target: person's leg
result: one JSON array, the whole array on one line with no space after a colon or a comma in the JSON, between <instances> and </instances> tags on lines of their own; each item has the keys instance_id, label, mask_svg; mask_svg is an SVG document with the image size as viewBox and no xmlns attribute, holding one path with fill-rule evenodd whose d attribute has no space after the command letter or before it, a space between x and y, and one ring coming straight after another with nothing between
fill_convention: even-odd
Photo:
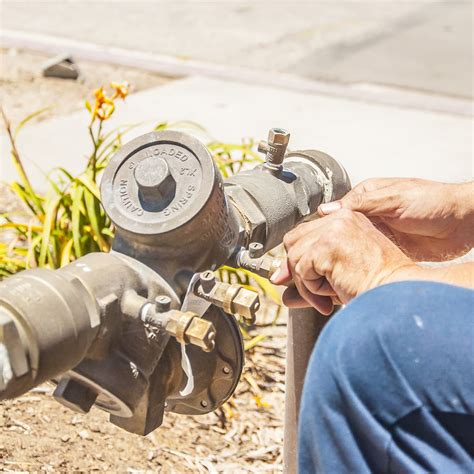
<instances>
[{"instance_id":1,"label":"person's leg","mask_svg":"<svg viewBox=\"0 0 474 474\"><path fill-rule=\"evenodd\" d=\"M401 282L377 288L358 297L329 321L318 340L310 361L304 387L299 428L299 473L356 474L366 472L439 472L444 473L473 472L474 436L474 291L448 285L428 282Z\"/></svg>"}]
</instances>

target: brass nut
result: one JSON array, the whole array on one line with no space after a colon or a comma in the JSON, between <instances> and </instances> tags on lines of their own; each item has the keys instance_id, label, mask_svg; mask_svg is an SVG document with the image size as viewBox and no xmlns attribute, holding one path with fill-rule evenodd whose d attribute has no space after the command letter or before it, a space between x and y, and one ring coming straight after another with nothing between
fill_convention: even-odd
<instances>
[{"instance_id":1,"label":"brass nut","mask_svg":"<svg viewBox=\"0 0 474 474\"><path fill-rule=\"evenodd\" d=\"M290 137L290 133L287 131L283 129L279 128L272 128L269 132L268 137L268 141L270 144L274 144L287 145L289 142Z\"/></svg>"},{"instance_id":2,"label":"brass nut","mask_svg":"<svg viewBox=\"0 0 474 474\"><path fill-rule=\"evenodd\" d=\"M241 288L238 284L233 284L228 286L225 292L223 301L222 302L222 308L226 313L230 314L234 314L236 313L233 307L233 304L234 300ZM221 286L223 285L221 282Z\"/></svg>"},{"instance_id":3,"label":"brass nut","mask_svg":"<svg viewBox=\"0 0 474 474\"><path fill-rule=\"evenodd\" d=\"M185 332L191 321L196 315L190 312L182 312L178 310L173 310L168 313L169 317L166 323L165 330L170 334L174 336L179 343L186 343Z\"/></svg>"},{"instance_id":4,"label":"brass nut","mask_svg":"<svg viewBox=\"0 0 474 474\"><path fill-rule=\"evenodd\" d=\"M204 351L209 352L213 350L215 346L215 341L216 333L214 325L211 322L198 317L194 317L185 332L185 336L187 340L192 344L201 347Z\"/></svg>"},{"instance_id":5,"label":"brass nut","mask_svg":"<svg viewBox=\"0 0 474 474\"><path fill-rule=\"evenodd\" d=\"M256 313L260 307L260 301L258 293L252 291L245 288L241 288L233 299L232 304L233 313L241 316L252 323L255 319Z\"/></svg>"}]
</instances>

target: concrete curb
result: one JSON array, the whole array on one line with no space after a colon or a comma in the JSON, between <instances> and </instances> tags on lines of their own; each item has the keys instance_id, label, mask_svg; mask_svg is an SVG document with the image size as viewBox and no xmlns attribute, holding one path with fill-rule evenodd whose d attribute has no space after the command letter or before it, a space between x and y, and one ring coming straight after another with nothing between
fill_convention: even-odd
<instances>
[{"instance_id":1,"label":"concrete curb","mask_svg":"<svg viewBox=\"0 0 474 474\"><path fill-rule=\"evenodd\" d=\"M419 91L392 88L386 86L360 83L352 85L311 80L286 74L259 71L225 66L216 64L112 47L47 35L5 29L1 32L0 42L3 47L16 47L56 54L66 52L79 58L110 63L152 71L169 76L178 77L195 75L216 79L237 81L244 83L274 87L299 92L331 96L359 101L427 111L453 115L473 117L473 102L465 99L430 94Z\"/></svg>"}]
</instances>

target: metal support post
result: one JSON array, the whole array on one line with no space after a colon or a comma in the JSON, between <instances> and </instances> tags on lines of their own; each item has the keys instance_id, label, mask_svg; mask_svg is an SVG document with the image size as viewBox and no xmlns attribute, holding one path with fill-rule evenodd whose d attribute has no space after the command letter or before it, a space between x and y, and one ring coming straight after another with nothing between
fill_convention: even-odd
<instances>
[{"instance_id":1,"label":"metal support post","mask_svg":"<svg viewBox=\"0 0 474 474\"><path fill-rule=\"evenodd\" d=\"M304 380L310 356L319 335L328 319L312 308L306 309L290 309L288 317L285 395L284 453L284 473L289 474L297 474L297 442L299 410Z\"/></svg>"}]
</instances>

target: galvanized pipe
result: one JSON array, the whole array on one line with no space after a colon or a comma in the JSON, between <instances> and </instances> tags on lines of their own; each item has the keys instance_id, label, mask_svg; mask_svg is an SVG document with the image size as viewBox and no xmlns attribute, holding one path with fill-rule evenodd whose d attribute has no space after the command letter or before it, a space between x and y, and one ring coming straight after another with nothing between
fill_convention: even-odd
<instances>
[{"instance_id":1,"label":"galvanized pipe","mask_svg":"<svg viewBox=\"0 0 474 474\"><path fill-rule=\"evenodd\" d=\"M298 445L297 440L300 405L305 375L310 357L319 335L328 319L313 308L306 309L289 309L287 332L287 346L285 382L285 407L284 442L284 473L293 474L297 473L297 465Z\"/></svg>"}]
</instances>

